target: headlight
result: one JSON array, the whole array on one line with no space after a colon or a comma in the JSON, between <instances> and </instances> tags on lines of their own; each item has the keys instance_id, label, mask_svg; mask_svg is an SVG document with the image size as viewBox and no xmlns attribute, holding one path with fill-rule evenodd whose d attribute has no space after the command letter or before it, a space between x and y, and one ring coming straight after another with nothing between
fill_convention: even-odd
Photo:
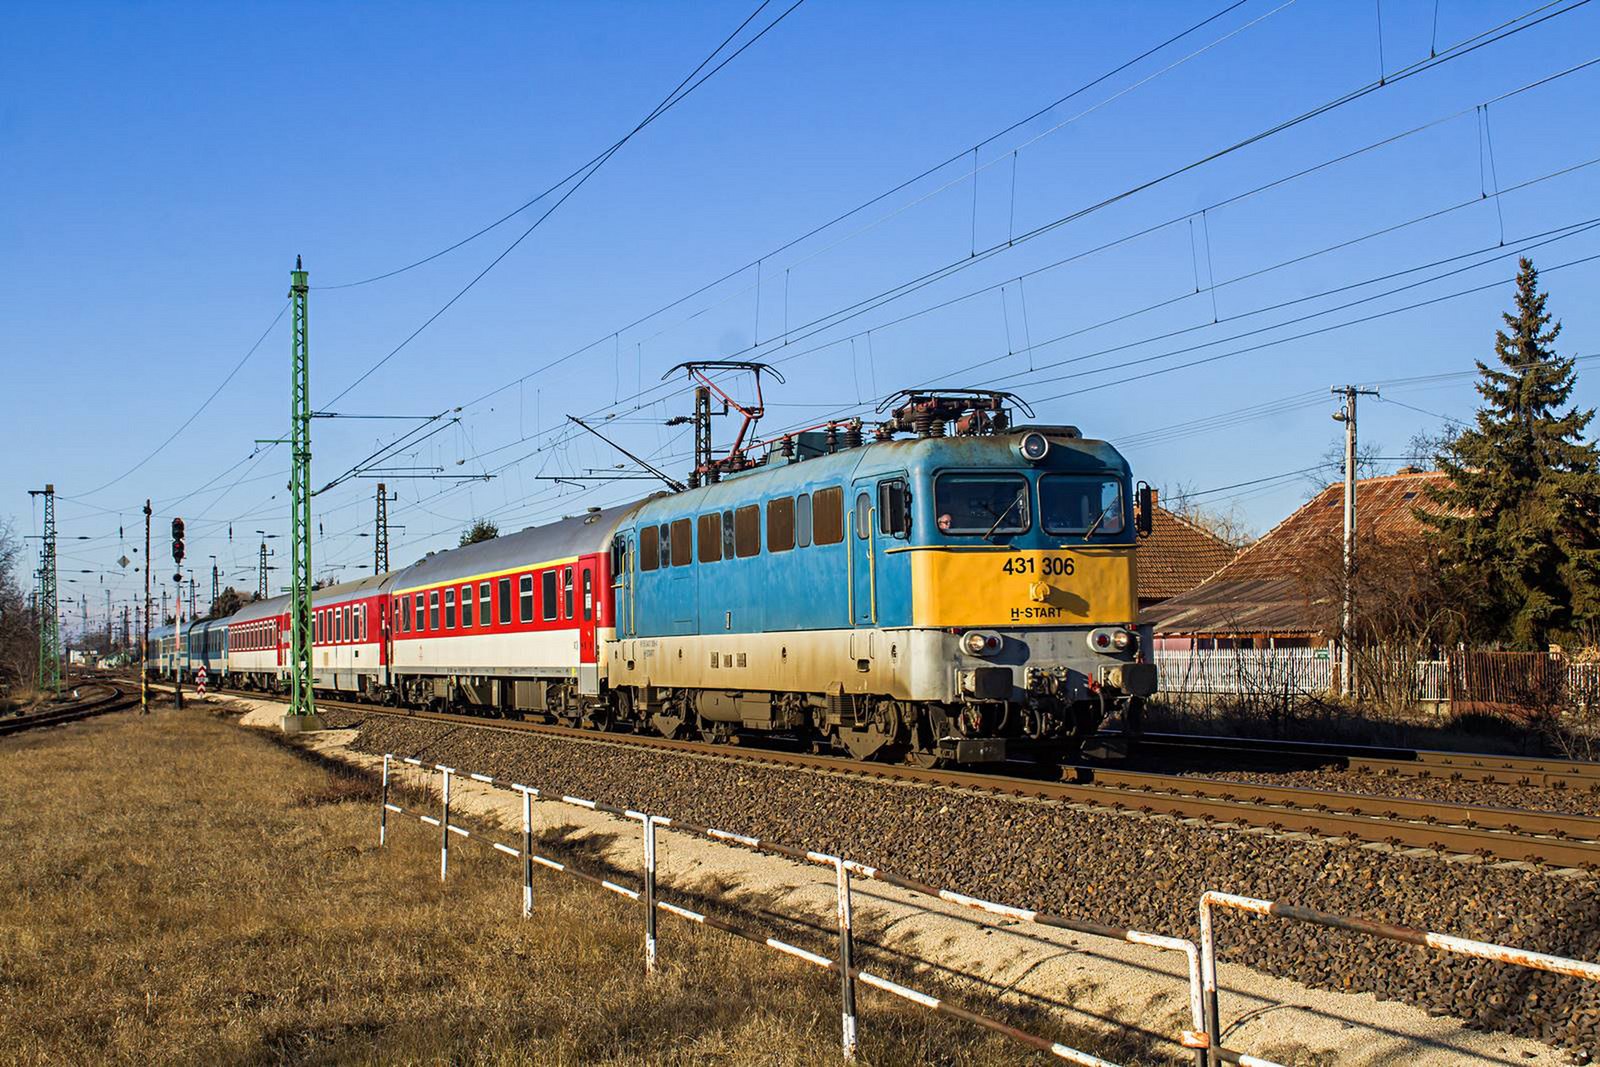
<instances>
[{"instance_id":1,"label":"headlight","mask_svg":"<svg viewBox=\"0 0 1600 1067\"><path fill-rule=\"evenodd\" d=\"M1124 652L1137 646L1137 635L1120 627L1100 627L1090 631L1086 636L1089 647L1095 652L1109 654Z\"/></svg>"},{"instance_id":2,"label":"headlight","mask_svg":"<svg viewBox=\"0 0 1600 1067\"><path fill-rule=\"evenodd\" d=\"M1019 446L1019 451L1023 458L1033 463L1041 462L1047 455L1050 447L1048 439L1041 433L1034 431L1024 435Z\"/></svg>"},{"instance_id":3,"label":"headlight","mask_svg":"<svg viewBox=\"0 0 1600 1067\"><path fill-rule=\"evenodd\" d=\"M980 631L970 631L961 638L961 645L964 651L971 655L980 656L991 655L1001 647L1002 641L998 635L985 633Z\"/></svg>"}]
</instances>

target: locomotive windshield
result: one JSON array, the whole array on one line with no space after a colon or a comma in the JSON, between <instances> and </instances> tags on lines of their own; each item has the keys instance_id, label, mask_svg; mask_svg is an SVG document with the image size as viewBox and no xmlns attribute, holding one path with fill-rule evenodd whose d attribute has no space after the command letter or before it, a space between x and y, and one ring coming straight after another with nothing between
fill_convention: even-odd
<instances>
[{"instance_id":1,"label":"locomotive windshield","mask_svg":"<svg viewBox=\"0 0 1600 1067\"><path fill-rule=\"evenodd\" d=\"M1022 533L1030 529L1031 517L1029 483L1025 477L1009 475L946 473L936 477L934 491L935 513L938 527L943 533L988 535Z\"/></svg>"},{"instance_id":2,"label":"locomotive windshield","mask_svg":"<svg viewBox=\"0 0 1600 1067\"><path fill-rule=\"evenodd\" d=\"M1094 537L1118 535L1124 531L1125 521L1121 479L1114 477L1051 474L1041 477L1039 485L1040 505L1043 527L1048 533L1085 535Z\"/></svg>"}]
</instances>

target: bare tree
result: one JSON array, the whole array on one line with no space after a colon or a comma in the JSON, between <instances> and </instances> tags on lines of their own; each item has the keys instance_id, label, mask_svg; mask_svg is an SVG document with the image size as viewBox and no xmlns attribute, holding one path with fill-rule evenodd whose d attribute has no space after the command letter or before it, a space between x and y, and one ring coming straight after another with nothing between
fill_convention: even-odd
<instances>
[{"instance_id":1,"label":"bare tree","mask_svg":"<svg viewBox=\"0 0 1600 1067\"><path fill-rule=\"evenodd\" d=\"M23 543L8 520L0 520L0 691L24 688L33 677L37 665L38 641L36 622L28 608L16 571L23 555Z\"/></svg>"},{"instance_id":2,"label":"bare tree","mask_svg":"<svg viewBox=\"0 0 1600 1067\"><path fill-rule=\"evenodd\" d=\"M1198 501L1199 492L1191 483L1177 482L1170 487L1162 487L1159 500L1162 507L1190 523L1212 534L1236 549L1244 547L1255 539L1254 529L1236 500L1229 502L1225 508L1215 504L1208 505Z\"/></svg>"}]
</instances>

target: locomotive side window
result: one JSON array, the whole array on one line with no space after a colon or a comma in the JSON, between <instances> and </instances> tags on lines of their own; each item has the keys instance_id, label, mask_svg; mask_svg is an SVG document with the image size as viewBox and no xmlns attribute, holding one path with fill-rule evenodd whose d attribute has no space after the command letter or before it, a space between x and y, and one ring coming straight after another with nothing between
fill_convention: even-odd
<instances>
[{"instance_id":1,"label":"locomotive side window","mask_svg":"<svg viewBox=\"0 0 1600 1067\"><path fill-rule=\"evenodd\" d=\"M439 592L436 590L429 593L429 631L439 631L439 603L440 599Z\"/></svg>"},{"instance_id":2,"label":"locomotive side window","mask_svg":"<svg viewBox=\"0 0 1600 1067\"><path fill-rule=\"evenodd\" d=\"M498 579L498 588L497 593L499 606L498 615L498 622L502 625L510 624L512 619L511 590L511 580L508 576Z\"/></svg>"},{"instance_id":3,"label":"locomotive side window","mask_svg":"<svg viewBox=\"0 0 1600 1067\"><path fill-rule=\"evenodd\" d=\"M570 619L574 618L574 593L573 568L569 566L563 569L562 574L563 598L563 618ZM686 526L688 520L682 520Z\"/></svg>"},{"instance_id":4,"label":"locomotive side window","mask_svg":"<svg viewBox=\"0 0 1600 1067\"><path fill-rule=\"evenodd\" d=\"M879 532L892 537L907 537L910 528L909 495L905 479L895 478L878 482L878 501L877 505Z\"/></svg>"},{"instance_id":5,"label":"locomotive side window","mask_svg":"<svg viewBox=\"0 0 1600 1067\"><path fill-rule=\"evenodd\" d=\"M452 630L456 628L456 591L454 587L444 590L444 607L445 629Z\"/></svg>"},{"instance_id":6,"label":"locomotive side window","mask_svg":"<svg viewBox=\"0 0 1600 1067\"><path fill-rule=\"evenodd\" d=\"M553 569L544 572L542 576L542 592L543 619L549 621L557 618L557 572Z\"/></svg>"},{"instance_id":7,"label":"locomotive side window","mask_svg":"<svg viewBox=\"0 0 1600 1067\"><path fill-rule=\"evenodd\" d=\"M669 525L664 523L657 528L657 533L660 555L660 567L664 569L672 565L673 557L672 544Z\"/></svg>"},{"instance_id":8,"label":"locomotive side window","mask_svg":"<svg viewBox=\"0 0 1600 1067\"><path fill-rule=\"evenodd\" d=\"M1031 527L1029 484L1024 477L1012 475L947 473L936 476L934 491L934 506L940 531L946 533L987 535L1024 533Z\"/></svg>"},{"instance_id":9,"label":"locomotive side window","mask_svg":"<svg viewBox=\"0 0 1600 1067\"><path fill-rule=\"evenodd\" d=\"M791 550L795 542L795 512L794 499L790 497L779 497L767 502L767 551L772 552L781 552Z\"/></svg>"},{"instance_id":10,"label":"locomotive side window","mask_svg":"<svg viewBox=\"0 0 1600 1067\"><path fill-rule=\"evenodd\" d=\"M639 534L639 570L644 571L652 571L658 568L659 562L659 532L657 527L653 526L640 527Z\"/></svg>"},{"instance_id":11,"label":"locomotive side window","mask_svg":"<svg viewBox=\"0 0 1600 1067\"><path fill-rule=\"evenodd\" d=\"M533 578L531 574L524 574L519 577L520 610L520 620L525 623L534 621L534 613Z\"/></svg>"},{"instance_id":12,"label":"locomotive side window","mask_svg":"<svg viewBox=\"0 0 1600 1067\"><path fill-rule=\"evenodd\" d=\"M797 547L806 547L811 544L812 528L812 511L810 494L802 493L795 498L795 530Z\"/></svg>"},{"instance_id":13,"label":"locomotive side window","mask_svg":"<svg viewBox=\"0 0 1600 1067\"><path fill-rule=\"evenodd\" d=\"M830 487L815 492L812 505L813 519L813 542L819 546L837 544L843 541L843 490L839 487Z\"/></svg>"},{"instance_id":14,"label":"locomotive side window","mask_svg":"<svg viewBox=\"0 0 1600 1067\"><path fill-rule=\"evenodd\" d=\"M691 519L683 518L672 521L670 530L672 563L676 566L687 566L692 559L691 539L692 535ZM570 594L570 571L566 584ZM570 604L565 617L571 617Z\"/></svg>"},{"instance_id":15,"label":"locomotive side window","mask_svg":"<svg viewBox=\"0 0 1600 1067\"><path fill-rule=\"evenodd\" d=\"M1121 480L1115 477L1100 476L1048 475L1041 478L1039 487L1042 524L1047 532L1058 534L1088 534L1095 537L1121 534L1125 529L1124 503Z\"/></svg>"},{"instance_id":16,"label":"locomotive side window","mask_svg":"<svg viewBox=\"0 0 1600 1067\"><path fill-rule=\"evenodd\" d=\"M698 516L697 524L698 552L698 562L703 563L718 562L722 557L722 529L721 512L712 512Z\"/></svg>"},{"instance_id":17,"label":"locomotive side window","mask_svg":"<svg viewBox=\"0 0 1600 1067\"><path fill-rule=\"evenodd\" d=\"M461 611L461 619L463 628L471 628L473 624L473 586L469 584L461 587L460 599Z\"/></svg>"},{"instance_id":18,"label":"locomotive side window","mask_svg":"<svg viewBox=\"0 0 1600 1067\"><path fill-rule=\"evenodd\" d=\"M722 559L735 559L735 525L734 514L732 510L723 510L721 519L723 543L722 552Z\"/></svg>"},{"instance_id":19,"label":"locomotive side window","mask_svg":"<svg viewBox=\"0 0 1600 1067\"><path fill-rule=\"evenodd\" d=\"M489 627L491 620L491 585L487 582L482 582L479 587L478 624L482 627Z\"/></svg>"},{"instance_id":20,"label":"locomotive side window","mask_svg":"<svg viewBox=\"0 0 1600 1067\"><path fill-rule=\"evenodd\" d=\"M758 555L760 548L760 518L759 507L755 505L747 505L736 510L734 514L734 535L736 554L738 558L748 558Z\"/></svg>"}]
</instances>

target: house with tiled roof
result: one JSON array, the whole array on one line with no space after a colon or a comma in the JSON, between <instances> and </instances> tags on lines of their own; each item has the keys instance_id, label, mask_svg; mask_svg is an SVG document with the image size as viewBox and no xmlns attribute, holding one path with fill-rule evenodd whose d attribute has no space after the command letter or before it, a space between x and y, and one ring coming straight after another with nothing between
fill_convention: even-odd
<instances>
[{"instance_id":1,"label":"house with tiled roof","mask_svg":"<svg viewBox=\"0 0 1600 1067\"><path fill-rule=\"evenodd\" d=\"M1141 620L1154 628L1157 649L1261 647L1320 647L1328 643L1326 593L1307 580L1308 567L1316 565L1315 557L1340 541L1343 527L1343 483L1334 484L1324 489L1197 586L1143 611ZM1395 474L1357 480L1356 521L1363 541L1394 542L1420 537L1425 529L1415 510L1428 507L1427 486L1443 482L1442 473L1404 469Z\"/></svg>"},{"instance_id":2,"label":"house with tiled roof","mask_svg":"<svg viewBox=\"0 0 1600 1067\"><path fill-rule=\"evenodd\" d=\"M1152 489L1153 512L1150 535L1140 540L1137 547L1137 591L1141 611L1194 589L1229 562L1235 555L1235 547L1214 533L1159 505L1158 498Z\"/></svg>"}]
</instances>

